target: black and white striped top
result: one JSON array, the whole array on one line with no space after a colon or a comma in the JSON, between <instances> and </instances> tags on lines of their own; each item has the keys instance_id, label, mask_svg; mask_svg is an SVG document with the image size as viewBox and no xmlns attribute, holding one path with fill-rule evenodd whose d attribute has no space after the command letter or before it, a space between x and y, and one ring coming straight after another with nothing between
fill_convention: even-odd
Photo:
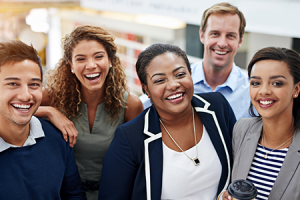
<instances>
[{"instance_id":1,"label":"black and white striped top","mask_svg":"<svg viewBox=\"0 0 300 200\"><path fill-rule=\"evenodd\" d=\"M258 144L256 151L250 170L248 174L247 180L249 180L255 185L258 190L258 194L256 198L256 200L267 200L271 190L274 184L282 165L287 153L288 149L288 148L281 149L279 150L275 150L271 152L274 149L266 148L264 149L262 145ZM270 153L268 155L268 159L263 158L269 151Z\"/></svg>"}]
</instances>

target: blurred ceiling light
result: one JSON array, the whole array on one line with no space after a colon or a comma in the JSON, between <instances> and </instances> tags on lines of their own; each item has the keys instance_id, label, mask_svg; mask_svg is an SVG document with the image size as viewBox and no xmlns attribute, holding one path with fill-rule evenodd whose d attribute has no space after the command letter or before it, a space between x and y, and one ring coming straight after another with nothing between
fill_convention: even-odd
<instances>
[{"instance_id":1,"label":"blurred ceiling light","mask_svg":"<svg viewBox=\"0 0 300 200\"><path fill-rule=\"evenodd\" d=\"M164 16L152 15L138 15L135 22L148 25L156 26L173 29L177 29L184 28L186 25L186 23L180 20L173 18Z\"/></svg>"},{"instance_id":2,"label":"blurred ceiling light","mask_svg":"<svg viewBox=\"0 0 300 200\"><path fill-rule=\"evenodd\" d=\"M37 32L42 32L47 33L49 29L48 18L48 12L46 8L39 8L37 9L31 9L29 15L26 16L26 24L30 25L32 30L32 31Z\"/></svg>"},{"instance_id":3,"label":"blurred ceiling light","mask_svg":"<svg viewBox=\"0 0 300 200\"><path fill-rule=\"evenodd\" d=\"M101 16L112 19L125 21L129 21L141 24L152 25L150 26L155 26L172 29L179 29L184 28L186 27L186 23L181 20L175 18L163 16L155 15L137 15L121 13L111 12L107 11L103 11L102 13L101 11Z\"/></svg>"}]
</instances>

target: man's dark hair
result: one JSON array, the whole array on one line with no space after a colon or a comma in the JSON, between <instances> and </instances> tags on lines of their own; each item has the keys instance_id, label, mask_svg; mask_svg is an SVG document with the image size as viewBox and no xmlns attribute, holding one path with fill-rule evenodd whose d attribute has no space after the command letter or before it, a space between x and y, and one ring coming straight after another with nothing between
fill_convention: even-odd
<instances>
[{"instance_id":1,"label":"man's dark hair","mask_svg":"<svg viewBox=\"0 0 300 200\"><path fill-rule=\"evenodd\" d=\"M41 60L37 52L33 47L32 45L30 46L18 40L13 40L5 42L0 42L0 71L2 66L8 63L19 62L25 60L30 60L34 62L39 66L41 74L41 79L43 79L43 73L41 64Z\"/></svg>"}]
</instances>

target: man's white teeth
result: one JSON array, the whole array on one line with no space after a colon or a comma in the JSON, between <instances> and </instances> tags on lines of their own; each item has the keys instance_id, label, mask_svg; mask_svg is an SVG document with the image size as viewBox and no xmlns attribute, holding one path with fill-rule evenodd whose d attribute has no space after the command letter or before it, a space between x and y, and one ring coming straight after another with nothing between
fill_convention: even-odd
<instances>
[{"instance_id":1,"label":"man's white teeth","mask_svg":"<svg viewBox=\"0 0 300 200\"><path fill-rule=\"evenodd\" d=\"M84 75L88 78L94 78L100 75L100 73L94 73L96 74L92 74Z\"/></svg>"},{"instance_id":2,"label":"man's white teeth","mask_svg":"<svg viewBox=\"0 0 300 200\"><path fill-rule=\"evenodd\" d=\"M182 95L183 97L183 93L178 93L180 94L173 95L168 97L167 99L170 100L181 97Z\"/></svg>"},{"instance_id":3,"label":"man's white teeth","mask_svg":"<svg viewBox=\"0 0 300 200\"><path fill-rule=\"evenodd\" d=\"M18 104L13 104L14 107L20 109L29 109L30 107L30 105Z\"/></svg>"},{"instance_id":4,"label":"man's white teeth","mask_svg":"<svg viewBox=\"0 0 300 200\"><path fill-rule=\"evenodd\" d=\"M273 101L260 101L261 104L266 105L273 103Z\"/></svg>"},{"instance_id":5,"label":"man's white teeth","mask_svg":"<svg viewBox=\"0 0 300 200\"><path fill-rule=\"evenodd\" d=\"M228 52L226 51L222 52L224 51L219 51L215 50L215 53L222 55L224 55Z\"/></svg>"}]
</instances>

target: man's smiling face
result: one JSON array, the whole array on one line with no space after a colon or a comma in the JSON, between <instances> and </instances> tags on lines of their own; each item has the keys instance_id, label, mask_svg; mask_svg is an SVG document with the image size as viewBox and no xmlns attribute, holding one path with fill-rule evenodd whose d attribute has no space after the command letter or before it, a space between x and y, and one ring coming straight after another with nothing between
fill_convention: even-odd
<instances>
[{"instance_id":1,"label":"man's smiling face","mask_svg":"<svg viewBox=\"0 0 300 200\"><path fill-rule=\"evenodd\" d=\"M240 20L237 14L211 14L207 21L207 26L205 32L200 31L200 39L204 46L204 63L208 63L214 70L222 70L228 66L232 66L237 50L242 44L242 40L239 35Z\"/></svg>"},{"instance_id":2,"label":"man's smiling face","mask_svg":"<svg viewBox=\"0 0 300 200\"><path fill-rule=\"evenodd\" d=\"M42 85L41 72L38 64L30 60L25 60L21 61L11 62L5 64L0 67L0 93L1 91L0 100L0 120L8 125L16 125L23 126L27 125L31 118L38 108L41 102L42 98Z\"/></svg>"}]
</instances>

